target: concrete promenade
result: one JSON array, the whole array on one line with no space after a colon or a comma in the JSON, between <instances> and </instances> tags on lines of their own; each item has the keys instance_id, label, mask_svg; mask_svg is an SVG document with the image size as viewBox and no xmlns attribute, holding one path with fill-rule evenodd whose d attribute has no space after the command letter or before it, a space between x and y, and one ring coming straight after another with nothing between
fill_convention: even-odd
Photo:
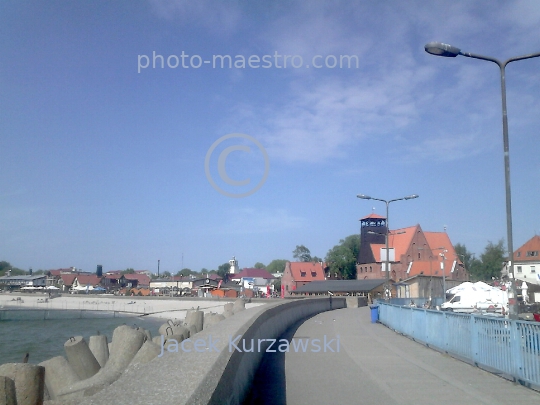
<instances>
[{"instance_id":1,"label":"concrete promenade","mask_svg":"<svg viewBox=\"0 0 540 405\"><path fill-rule=\"evenodd\" d=\"M526 405L540 403L540 393L526 388L478 368L426 347L392 331L383 325L370 323L370 308L364 307L334 310L322 313L291 328L285 335L292 338L290 352L266 354L263 366L255 377L254 386L245 404L285 404L290 405L344 403L357 404L450 405L501 404ZM309 342L306 352L294 352L294 341ZM320 339L321 351L316 353L318 342L313 339ZM326 352L323 351L325 335L327 344ZM337 339L339 335L339 353L337 349Z\"/></svg>"}]
</instances>

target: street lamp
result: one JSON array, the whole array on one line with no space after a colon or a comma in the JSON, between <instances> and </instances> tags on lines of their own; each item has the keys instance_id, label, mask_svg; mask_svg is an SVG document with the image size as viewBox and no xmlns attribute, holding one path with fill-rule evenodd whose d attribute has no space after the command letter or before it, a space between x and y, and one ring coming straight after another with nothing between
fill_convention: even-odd
<instances>
[{"instance_id":1,"label":"street lamp","mask_svg":"<svg viewBox=\"0 0 540 405\"><path fill-rule=\"evenodd\" d=\"M511 282L511 297L509 297L509 317L515 319L518 317L517 296L514 274L513 247L512 224L511 196L510 181L509 148L508 128L506 100L505 68L510 62L539 57L540 53L531 54L510 58L505 61L501 61L495 58L484 56L462 51L456 47L438 42L431 42L425 45L425 51L435 56L454 57L460 55L476 59L485 60L495 63L499 66L501 79L502 112L503 130L504 163L505 173L506 199L506 213L508 248L509 266Z\"/></svg>"},{"instance_id":2,"label":"street lamp","mask_svg":"<svg viewBox=\"0 0 540 405\"><path fill-rule=\"evenodd\" d=\"M386 255L385 260L386 279L385 292L385 299L388 300L390 295L390 284L389 271L390 273L389 264L389 209L389 204L395 201L404 200L408 200L418 198L419 196L415 194L400 198L389 200L380 199L371 197L363 194L358 194L357 197L361 199L370 200L374 200L384 202L386 205L386 223L385 246Z\"/></svg>"}]
</instances>

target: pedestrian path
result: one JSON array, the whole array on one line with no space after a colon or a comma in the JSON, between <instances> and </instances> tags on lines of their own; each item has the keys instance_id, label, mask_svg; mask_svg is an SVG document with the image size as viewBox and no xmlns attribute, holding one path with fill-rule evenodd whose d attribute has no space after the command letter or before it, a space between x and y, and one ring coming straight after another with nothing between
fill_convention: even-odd
<instances>
[{"instance_id":1,"label":"pedestrian path","mask_svg":"<svg viewBox=\"0 0 540 405\"><path fill-rule=\"evenodd\" d=\"M450 405L500 404L527 405L540 403L540 393L517 384L426 347L392 331L383 325L371 323L369 307L343 309L326 312L309 319L286 333L284 337L292 338L288 353L267 353L255 380L254 387L246 403L302 405L307 404L349 404Z\"/></svg>"}]
</instances>

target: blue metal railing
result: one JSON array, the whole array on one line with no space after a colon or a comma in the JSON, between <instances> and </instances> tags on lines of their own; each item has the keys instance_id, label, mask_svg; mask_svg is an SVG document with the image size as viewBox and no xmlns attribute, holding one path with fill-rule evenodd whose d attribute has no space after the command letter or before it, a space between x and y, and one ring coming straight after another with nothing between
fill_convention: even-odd
<instances>
[{"instance_id":1,"label":"blue metal railing","mask_svg":"<svg viewBox=\"0 0 540 405\"><path fill-rule=\"evenodd\" d=\"M476 365L498 373L504 374L529 387L540 388L540 323L536 323L485 316L479 316L393 305L379 302L379 321L390 328L423 343L455 356L465 359Z\"/></svg>"}]
</instances>

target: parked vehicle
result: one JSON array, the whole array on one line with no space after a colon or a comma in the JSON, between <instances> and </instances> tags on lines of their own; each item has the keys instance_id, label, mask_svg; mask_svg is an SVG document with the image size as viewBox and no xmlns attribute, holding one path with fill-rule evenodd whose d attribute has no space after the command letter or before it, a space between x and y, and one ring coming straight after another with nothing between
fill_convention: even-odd
<instances>
[{"instance_id":1,"label":"parked vehicle","mask_svg":"<svg viewBox=\"0 0 540 405\"><path fill-rule=\"evenodd\" d=\"M480 312L484 312L504 315L508 313L508 291L500 288L490 286L482 282L474 283L467 282L447 291L451 294L454 294L450 300L441 305L441 310L466 313Z\"/></svg>"}]
</instances>

